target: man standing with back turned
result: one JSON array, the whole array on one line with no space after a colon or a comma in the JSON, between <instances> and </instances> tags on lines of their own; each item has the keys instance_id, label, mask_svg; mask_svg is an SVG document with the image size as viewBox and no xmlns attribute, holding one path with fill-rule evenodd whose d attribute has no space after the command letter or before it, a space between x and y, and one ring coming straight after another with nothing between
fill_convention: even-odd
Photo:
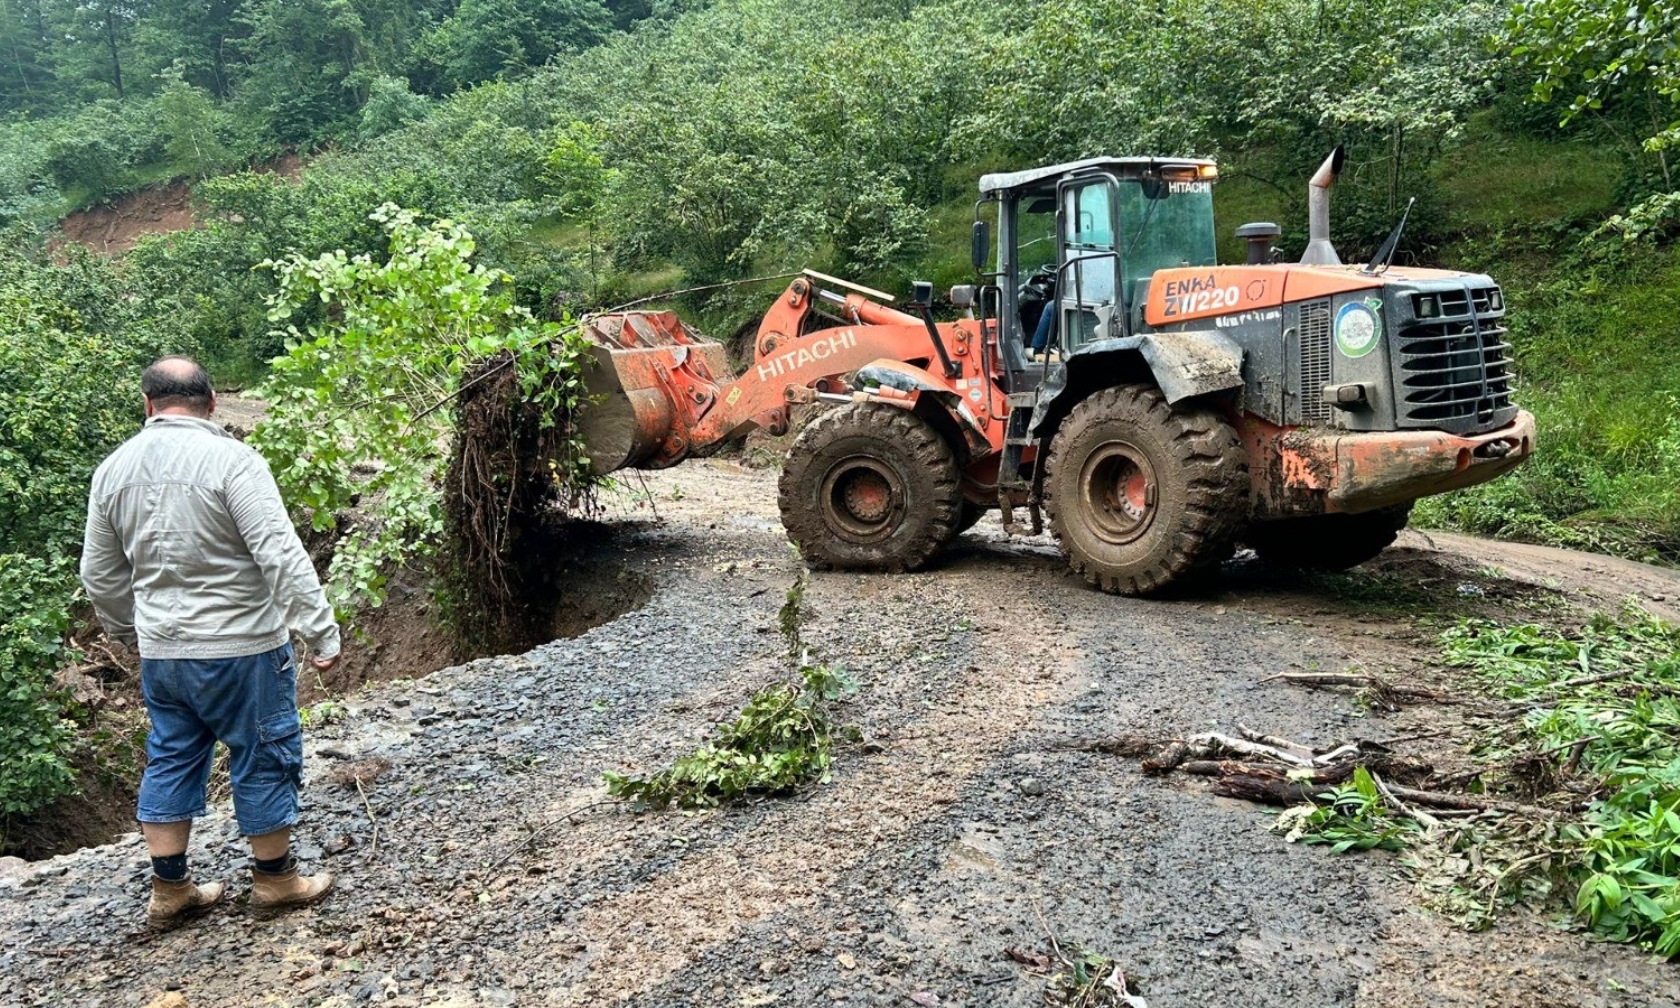
<instances>
[{"instance_id":1,"label":"man standing with back turned","mask_svg":"<svg viewBox=\"0 0 1680 1008\"><path fill-rule=\"evenodd\" d=\"M138 648L142 661L142 689L151 725L137 811L154 870L147 922L163 929L220 901L224 884L195 885L188 876L186 854L193 817L203 815L215 741L226 744L236 817L254 855L251 909L273 911L314 902L331 890L332 875L301 876L290 852L291 827L297 822L302 763L301 726L296 703L296 673L288 628L295 628L314 650L313 667L329 670L339 658L339 628L263 458L209 420L216 401L206 371L187 357L165 357L142 372L146 426L102 463L93 477L81 567L81 579L100 621L112 638Z\"/></svg>"}]
</instances>

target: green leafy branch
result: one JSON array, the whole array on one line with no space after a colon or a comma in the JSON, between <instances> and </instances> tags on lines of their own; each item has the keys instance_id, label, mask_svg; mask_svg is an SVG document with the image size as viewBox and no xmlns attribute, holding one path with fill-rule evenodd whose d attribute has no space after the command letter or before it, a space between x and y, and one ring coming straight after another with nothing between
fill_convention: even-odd
<instances>
[{"instance_id":1,"label":"green leafy branch","mask_svg":"<svg viewBox=\"0 0 1680 1008\"><path fill-rule=\"evenodd\" d=\"M298 254L260 264L276 274L279 288L269 301L269 316L288 347L259 392L271 409L250 440L268 460L287 501L317 533L340 528L346 509L356 504L362 514L341 531L328 574L328 595L342 612L383 601L386 572L394 565L432 554L445 528L440 481L455 433L452 411L441 408L458 394L462 374L476 362L500 356L518 373L521 393L544 427L562 424L582 402L587 345L577 325L542 322L514 302L507 273L471 262L477 243L464 227L446 219L423 225L416 213L386 203L369 216L389 232L389 257L348 256L341 250L311 258ZM577 438L568 437L551 470L555 483L586 488L588 458Z\"/></svg>"},{"instance_id":2,"label":"green leafy branch","mask_svg":"<svg viewBox=\"0 0 1680 1008\"><path fill-rule=\"evenodd\" d=\"M1333 853L1378 849L1396 851L1405 849L1419 826L1414 821L1394 814L1386 804L1375 780L1366 768L1358 767L1347 785L1333 788L1315 799L1315 804L1287 811L1279 817L1277 828L1287 830L1286 840L1311 845L1328 845Z\"/></svg>"},{"instance_id":3,"label":"green leafy branch","mask_svg":"<svg viewBox=\"0 0 1680 1008\"><path fill-rule=\"evenodd\" d=\"M639 809L700 808L757 795L784 795L812 783L828 783L837 739L856 739L856 730L837 725L831 704L856 691L856 684L843 667L814 662L799 642L805 581L803 574L789 591L780 615L781 627L794 657L795 678L759 690L734 721L718 726L711 739L659 772L646 776L630 776L610 772L603 774L610 795L632 801Z\"/></svg>"}]
</instances>

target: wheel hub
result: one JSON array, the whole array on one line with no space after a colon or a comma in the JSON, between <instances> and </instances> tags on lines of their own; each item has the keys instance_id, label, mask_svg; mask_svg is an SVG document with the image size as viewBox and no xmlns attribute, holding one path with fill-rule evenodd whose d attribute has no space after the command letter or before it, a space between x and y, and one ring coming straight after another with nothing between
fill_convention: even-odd
<instances>
[{"instance_id":1,"label":"wheel hub","mask_svg":"<svg viewBox=\"0 0 1680 1008\"><path fill-rule=\"evenodd\" d=\"M879 522L890 512L892 501L890 488L877 472L858 472L844 483L844 502L847 510L859 520L870 523Z\"/></svg>"},{"instance_id":2,"label":"wheel hub","mask_svg":"<svg viewBox=\"0 0 1680 1008\"><path fill-rule=\"evenodd\" d=\"M905 492L899 476L880 460L867 456L853 456L835 463L824 477L821 497L824 519L835 532L854 541L871 541L889 536L900 523Z\"/></svg>"},{"instance_id":3,"label":"wheel hub","mask_svg":"<svg viewBox=\"0 0 1680 1008\"><path fill-rule=\"evenodd\" d=\"M1114 544L1124 544L1137 538L1148 529L1156 512L1157 482L1154 470L1147 457L1134 446L1124 441L1114 440L1100 445L1089 454L1081 470L1080 483L1080 504L1090 527L1101 539Z\"/></svg>"}]
</instances>

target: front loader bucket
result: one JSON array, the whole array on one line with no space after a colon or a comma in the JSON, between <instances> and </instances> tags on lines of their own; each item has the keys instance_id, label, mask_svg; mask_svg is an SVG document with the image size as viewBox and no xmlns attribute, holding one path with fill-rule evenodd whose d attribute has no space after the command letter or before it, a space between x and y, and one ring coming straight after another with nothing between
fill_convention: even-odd
<instances>
[{"instance_id":1,"label":"front loader bucket","mask_svg":"<svg viewBox=\"0 0 1680 1008\"><path fill-rule=\"evenodd\" d=\"M626 468L661 469L683 460L691 451L690 430L716 403L718 379L729 380L726 348L686 327L673 312L637 312L601 316L590 321L584 333L594 345L586 385L588 404L579 412L578 429L591 462L591 471L598 475Z\"/></svg>"}]
</instances>

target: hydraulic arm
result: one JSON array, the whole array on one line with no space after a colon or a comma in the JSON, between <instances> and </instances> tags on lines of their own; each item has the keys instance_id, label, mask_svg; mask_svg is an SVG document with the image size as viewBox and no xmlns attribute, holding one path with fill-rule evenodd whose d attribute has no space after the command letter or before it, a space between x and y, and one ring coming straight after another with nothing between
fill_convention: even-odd
<instances>
[{"instance_id":1,"label":"hydraulic arm","mask_svg":"<svg viewBox=\"0 0 1680 1008\"><path fill-rule=\"evenodd\" d=\"M856 391L846 383L849 376L873 363L916 371L947 356L957 373L990 384L976 332L963 323L932 328L924 319L883 304L890 296L809 272L789 285L766 315L755 338L754 358L741 376L732 378L724 346L695 334L671 312L614 314L592 320L589 330L597 363L589 388L594 401L583 416L582 427L596 471L604 473L623 468L663 469L759 427L777 435L786 431L791 405L824 396L847 399ZM848 293L833 292L821 283L854 288ZM890 399L899 389L888 388L876 393ZM955 377L936 383L944 390Z\"/></svg>"}]
</instances>

